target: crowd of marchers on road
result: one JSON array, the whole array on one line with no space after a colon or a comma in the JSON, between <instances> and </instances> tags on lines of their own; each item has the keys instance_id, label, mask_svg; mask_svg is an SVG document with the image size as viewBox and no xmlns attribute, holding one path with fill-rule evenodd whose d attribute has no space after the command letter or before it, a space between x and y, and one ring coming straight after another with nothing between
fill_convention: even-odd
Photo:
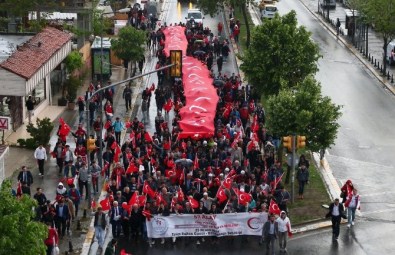
<instances>
[{"instance_id":1,"label":"crowd of marchers on road","mask_svg":"<svg viewBox=\"0 0 395 255\"><path fill-rule=\"evenodd\" d=\"M276 159L279 139L265 129L265 112L252 88L248 85L244 85L238 75L222 73L222 67L231 52L228 41L224 36L222 23L218 24L216 34L202 24L193 25L190 19L186 24L177 24L186 27L187 53L203 62L211 72L220 99L217 106L214 136L178 139L180 110L186 103L181 79L167 79L167 71L158 72L158 84L145 89L142 94L142 119L135 118L125 123L118 117L114 118L113 99L115 91L110 88L92 98L92 94L101 84L90 86L85 96L78 99L80 125L74 133L63 120L59 126L58 133L59 139L51 154L57 163L60 181L56 191L56 202L48 201L39 187L34 197L38 202L37 219L49 225L49 238L45 241L50 255L56 247L59 238L70 232L70 226L78 214L80 201L89 197L92 189L95 196L99 191L100 182L106 180L104 188L109 196L101 202L95 215L95 235L102 250L104 245L104 236L108 216L114 239L123 238L137 242L146 241L151 247L156 241L147 237L146 220L155 215L167 216L171 214L212 214L242 212L270 212L269 221L263 226L262 241L266 241L267 251L274 250L274 243L279 238L280 251L286 251L287 236L292 227L286 213L290 196L281 181L283 174L282 162ZM163 50L165 39L163 32L164 25L157 30L147 32L147 48L155 52L158 60L156 68L165 66L168 61ZM348 208L349 226L354 225L355 211L360 201L355 189L349 189L351 181L345 189L344 202ZM309 181L309 162L302 155L298 166L299 198L304 199L304 187ZM18 178L20 185L16 193L31 195L30 187L33 182L33 175L23 166ZM330 207L335 239L338 235L338 223L344 212L343 206L336 201ZM147 114L151 105L152 92L155 94L157 113L155 120L155 133L151 134L144 127L150 121ZM47 158L45 149L41 146L33 153L39 164L40 176L44 179L44 162ZM148 21L138 14L131 16L130 25L146 30ZM131 108L131 87L127 85L123 92L127 113ZM236 41L240 27L236 22L231 22L230 30ZM65 140L70 134L75 138L76 148L73 152ZM86 100L90 100L89 119L85 120L83 114ZM86 147L89 136L96 139L96 148L92 149ZM121 145L121 132L127 128L131 135ZM94 134L86 134L83 124L93 126ZM98 108L103 105L105 120L98 114ZM102 167L97 164L98 157L104 159ZM210 241L214 244L218 243L218 238L212 236ZM206 239L195 238L197 246ZM104 149L103 155L99 155L100 142ZM216 57L217 72L212 68ZM170 111L174 111L174 119L170 119ZM87 165L86 157L90 157L91 165ZM141 73L144 62L140 62L139 67ZM176 238L171 238L171 243L177 243ZM162 238L159 243L163 244L167 241ZM278 205L279 210L275 210L273 205ZM104 127L105 135L100 132Z\"/></svg>"}]
</instances>

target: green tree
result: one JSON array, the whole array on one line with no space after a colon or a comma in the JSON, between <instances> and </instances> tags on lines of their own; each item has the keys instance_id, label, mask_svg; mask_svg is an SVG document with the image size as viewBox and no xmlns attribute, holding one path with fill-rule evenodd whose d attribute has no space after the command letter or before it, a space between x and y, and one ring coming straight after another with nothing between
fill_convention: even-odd
<instances>
[{"instance_id":1,"label":"green tree","mask_svg":"<svg viewBox=\"0 0 395 255\"><path fill-rule=\"evenodd\" d=\"M284 136L292 134L305 135L307 139L307 148L313 151L318 151L322 149L328 148L333 145L337 136L337 132L340 125L336 122L341 117L340 107L332 103L330 98L322 96L320 84L310 76L303 81L293 90L288 89L282 90L276 95L270 96L267 103L267 115L271 116L267 121L268 129L279 136Z\"/></svg>"},{"instance_id":2,"label":"green tree","mask_svg":"<svg viewBox=\"0 0 395 255\"><path fill-rule=\"evenodd\" d=\"M104 15L102 14L105 13L101 10L94 9L93 12L92 18L93 18L92 24L93 34L95 36L100 36L107 34L113 25L113 21Z\"/></svg>"},{"instance_id":3,"label":"green tree","mask_svg":"<svg viewBox=\"0 0 395 255\"><path fill-rule=\"evenodd\" d=\"M296 12L292 11L284 16L276 15L273 19L266 21L261 25L254 28L252 34L252 40L250 48L244 51L244 55L242 57L243 63L240 68L244 73L249 82L254 85L257 91L266 96L276 94L283 88L292 88L296 86L309 75L314 74L318 71L317 62L320 56L317 44L310 39L311 33L307 31L305 27L297 25Z\"/></svg>"},{"instance_id":4,"label":"green tree","mask_svg":"<svg viewBox=\"0 0 395 255\"><path fill-rule=\"evenodd\" d=\"M24 195L20 199L16 199L12 194L11 185L11 181L4 181L0 190L0 231L1 235L0 240L0 255L22 255L20 254L32 255L45 254L46 248L44 241L47 237L48 231L46 226L40 222L34 221L35 213L32 209L36 205L36 201L29 197Z\"/></svg>"},{"instance_id":5,"label":"green tree","mask_svg":"<svg viewBox=\"0 0 395 255\"><path fill-rule=\"evenodd\" d=\"M249 0L198 0L197 5L204 13L209 14L212 16L219 13L222 9L225 3L226 4L230 5L234 8L240 8L241 12L243 16L244 22L246 29L246 44L248 48L250 45L250 39L251 35L250 30L250 25L248 20L247 11L247 4L251 3L253 1Z\"/></svg>"},{"instance_id":6,"label":"green tree","mask_svg":"<svg viewBox=\"0 0 395 255\"><path fill-rule=\"evenodd\" d=\"M373 25L376 32L380 34L383 39L383 68L383 73L386 73L387 67L387 63L386 59L387 53L387 47L390 42L395 38L395 0L366 0L362 6L362 11L366 16L367 20Z\"/></svg>"},{"instance_id":7,"label":"green tree","mask_svg":"<svg viewBox=\"0 0 395 255\"><path fill-rule=\"evenodd\" d=\"M117 57L127 62L132 61L132 63L140 60L144 58L144 47L146 35L143 31L135 29L133 26L127 26L120 29L119 32L118 38L111 41L111 48L114 52Z\"/></svg>"}]
</instances>

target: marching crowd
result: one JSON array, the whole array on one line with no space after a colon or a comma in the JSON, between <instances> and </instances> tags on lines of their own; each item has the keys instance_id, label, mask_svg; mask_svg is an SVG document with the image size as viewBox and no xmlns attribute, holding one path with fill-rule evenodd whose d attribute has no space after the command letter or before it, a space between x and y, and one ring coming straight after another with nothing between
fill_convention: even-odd
<instances>
[{"instance_id":1,"label":"marching crowd","mask_svg":"<svg viewBox=\"0 0 395 255\"><path fill-rule=\"evenodd\" d=\"M186 26L187 54L195 57L205 63L212 74L219 98L215 120L215 134L210 137L193 137L186 139L179 139L180 129L178 125L180 108L186 103L181 79L166 80L167 71L158 72L158 84L144 90L142 94L142 119L135 118L125 123L118 117L114 118L113 99L115 92L110 82L104 93L90 96L101 85L91 85L85 96L78 99L79 119L80 124L75 132L61 119L58 131L59 140L50 154L57 162L60 179L56 192L56 203L51 203L39 187L33 197L38 201L37 219L48 224L49 234L46 244L51 255L59 239L70 232L70 224L77 217L81 201L99 192L100 183L105 180L103 189L109 194L97 207L94 220L95 234L100 248L104 249L104 237L108 217L114 238L125 238L137 242L141 239L153 245L156 241L148 238L146 223L155 215L168 216L172 214L213 214L243 212L269 212L269 218L263 227L262 234L268 249L274 252L274 243L278 236L281 251L286 253L286 241L291 229L287 206L291 196L281 182L284 173L282 164L275 156L280 140L265 129L265 112L252 88L248 85L244 86L239 76L234 74L228 75L222 73L222 65L230 53L229 42L222 37L222 24L218 25L218 37L200 24L191 27L188 23L179 25ZM164 34L159 30L147 33L147 47L157 51L157 69L166 65L168 61L163 52ZM344 203L349 209L349 226L354 225L355 209L359 207L359 197L354 189L349 189L351 180L344 192ZM303 200L304 186L309 180L309 162L302 155L298 166L299 198ZM17 179L21 182L16 193L30 195L30 187L34 180L30 171L23 167ZM334 238L338 237L338 222L345 209L336 200L330 207L330 214L334 227ZM156 101L155 133L151 134L144 128L148 121L146 114L149 110L153 93ZM44 177L45 148L41 146L34 153L39 165L40 176ZM127 85L123 92L127 110L131 109L131 87ZM76 148L73 152L65 140L71 134L75 139ZM86 100L90 100L89 119L84 121L84 113ZM88 138L96 139L96 149L87 148ZM95 131L88 135L83 126L84 122ZM126 140L121 144L121 133L128 129ZM217 60L217 73L213 72L214 56ZM195 238L197 246L206 239ZM235 38L234 30L241 26L234 23L232 29ZM131 25L141 26L145 21L136 22ZM104 147L103 154L99 155L99 146ZM100 156L103 162L102 168L97 162ZM218 238L212 237L211 242L216 245ZM105 119L98 113L99 109L103 111ZM90 157L91 164L87 165L86 157ZM174 118L170 119L170 111L174 111ZM92 199L92 208L97 204ZM164 244L166 240L161 238L160 243ZM171 242L175 243L177 238L172 238ZM102 128L106 132L102 138Z\"/></svg>"}]
</instances>

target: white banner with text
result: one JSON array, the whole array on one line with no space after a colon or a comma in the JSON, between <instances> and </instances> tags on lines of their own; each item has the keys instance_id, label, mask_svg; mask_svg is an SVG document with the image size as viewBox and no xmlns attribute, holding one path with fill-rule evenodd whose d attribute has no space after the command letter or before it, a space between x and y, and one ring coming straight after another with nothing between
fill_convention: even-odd
<instances>
[{"instance_id":1,"label":"white banner with text","mask_svg":"<svg viewBox=\"0 0 395 255\"><path fill-rule=\"evenodd\" d=\"M178 237L187 236L215 236L219 237L224 236L252 235L259 236L262 234L262 228L268 217L268 213L230 213L228 214L188 214L164 216L156 215L148 221L146 221L148 238L155 238Z\"/></svg>"}]
</instances>

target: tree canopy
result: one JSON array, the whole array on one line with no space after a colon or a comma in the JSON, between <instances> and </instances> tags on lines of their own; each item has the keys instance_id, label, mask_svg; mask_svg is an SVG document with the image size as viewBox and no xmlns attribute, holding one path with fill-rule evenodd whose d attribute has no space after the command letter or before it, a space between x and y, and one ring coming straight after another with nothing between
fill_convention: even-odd
<instances>
[{"instance_id":1,"label":"tree canopy","mask_svg":"<svg viewBox=\"0 0 395 255\"><path fill-rule=\"evenodd\" d=\"M340 107L332 103L330 98L322 96L321 91L321 86L313 77L309 76L297 86L294 90L286 89L282 90L276 95L270 96L267 103L267 115L270 116L267 121L268 130L280 136L284 136L292 134L305 135L307 139L307 148L313 151L318 151L324 148L328 148L333 145L337 136L337 131L340 126L337 122L341 115Z\"/></svg>"},{"instance_id":2,"label":"tree canopy","mask_svg":"<svg viewBox=\"0 0 395 255\"><path fill-rule=\"evenodd\" d=\"M298 26L295 11L291 12L283 16L276 15L273 19L267 21L253 29L251 44L249 48L245 50L242 57L243 63L240 68L244 73L249 82L256 87L257 91L264 94L265 96L278 94L281 89L295 87L309 75L314 74L318 71L317 62L320 56L318 45L311 40L311 33L306 30L304 26Z\"/></svg>"},{"instance_id":3,"label":"tree canopy","mask_svg":"<svg viewBox=\"0 0 395 255\"><path fill-rule=\"evenodd\" d=\"M146 35L143 31L135 29L133 26L127 26L120 29L119 32L118 38L112 39L111 44L111 48L114 52L117 57L129 61L137 61L141 60L144 56L144 47Z\"/></svg>"},{"instance_id":4,"label":"tree canopy","mask_svg":"<svg viewBox=\"0 0 395 255\"><path fill-rule=\"evenodd\" d=\"M1 187L0 192L0 255L18 255L25 254L30 255L45 254L46 248L44 241L47 237L48 233L47 226L39 222L33 220L35 216L35 212L31 209L36 205L36 201L25 195L18 199L13 196L10 181L4 181Z\"/></svg>"},{"instance_id":5,"label":"tree canopy","mask_svg":"<svg viewBox=\"0 0 395 255\"><path fill-rule=\"evenodd\" d=\"M389 43L395 38L395 0L365 0L361 5L361 9L364 15L366 15L367 20L372 24L374 24L375 31L381 35L384 41L383 46L384 53L383 55L384 71L385 74L386 70L386 61L385 59L387 51L387 47Z\"/></svg>"}]
</instances>

